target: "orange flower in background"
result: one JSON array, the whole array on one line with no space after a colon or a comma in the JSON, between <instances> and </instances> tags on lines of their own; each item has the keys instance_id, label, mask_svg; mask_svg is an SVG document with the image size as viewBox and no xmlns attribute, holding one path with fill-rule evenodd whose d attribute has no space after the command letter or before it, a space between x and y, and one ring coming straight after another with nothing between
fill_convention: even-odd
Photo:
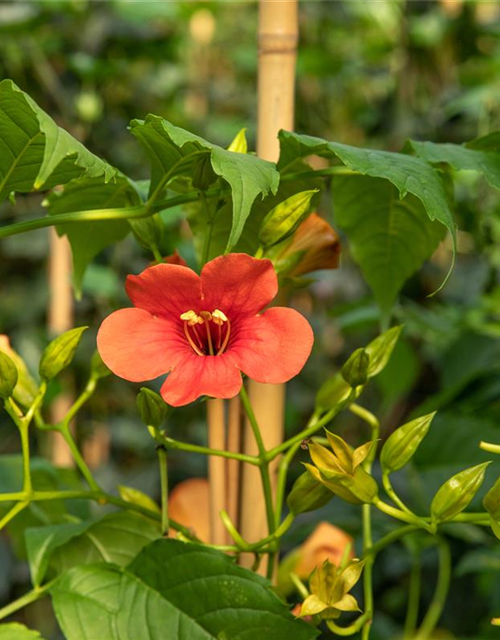
<instances>
[{"instance_id":1,"label":"orange flower in background","mask_svg":"<svg viewBox=\"0 0 500 640\"><path fill-rule=\"evenodd\" d=\"M231 398L239 393L242 383L242 372L258 382L285 383L299 373L310 354L313 342L313 331L306 319L294 309L275 307L260 313L276 296L278 289L277 276L270 261L256 259L244 254L230 254L213 259L205 265L200 276L187 267L173 264L161 264L148 268L138 276L128 276L126 290L135 307L118 310L103 321L97 337L98 349L104 362L116 375L133 382L142 382L170 373L160 390L164 400L174 406L185 405L204 395L219 398Z\"/></svg>"},{"instance_id":2,"label":"orange flower in background","mask_svg":"<svg viewBox=\"0 0 500 640\"><path fill-rule=\"evenodd\" d=\"M278 256L278 260L282 261L296 257L298 262L292 261L293 266L286 274L290 277L297 277L317 270L338 268L341 248L338 235L328 222L315 213L312 213L300 224L291 241Z\"/></svg>"},{"instance_id":3,"label":"orange flower in background","mask_svg":"<svg viewBox=\"0 0 500 640\"><path fill-rule=\"evenodd\" d=\"M298 549L299 555L299 559L294 571L300 578L306 579L316 567L321 566L325 560L329 560L334 565L339 566L347 548L350 547L348 558L354 558L353 546L354 542L352 537L339 528L326 522L321 522L316 527L313 532Z\"/></svg>"},{"instance_id":4,"label":"orange flower in background","mask_svg":"<svg viewBox=\"0 0 500 640\"><path fill-rule=\"evenodd\" d=\"M168 506L170 517L192 531L198 538L204 542L208 542L210 537L209 530L209 485L207 479L203 478L191 478L176 485L169 495ZM170 536L175 537L176 533L175 530L170 530Z\"/></svg>"}]
</instances>

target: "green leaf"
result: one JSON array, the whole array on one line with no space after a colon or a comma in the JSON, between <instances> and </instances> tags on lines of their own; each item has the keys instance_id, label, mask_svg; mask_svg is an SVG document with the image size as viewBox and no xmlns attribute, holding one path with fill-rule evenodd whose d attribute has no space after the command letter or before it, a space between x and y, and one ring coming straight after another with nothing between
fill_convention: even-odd
<instances>
[{"instance_id":1,"label":"green leaf","mask_svg":"<svg viewBox=\"0 0 500 640\"><path fill-rule=\"evenodd\" d=\"M0 624L0 640L43 640L43 639L39 632L34 630L29 629L25 626L19 623L9 623L5 624Z\"/></svg>"},{"instance_id":2,"label":"green leaf","mask_svg":"<svg viewBox=\"0 0 500 640\"><path fill-rule=\"evenodd\" d=\"M441 143L408 141L407 145L417 156L431 163L446 163L456 170L469 170L476 171L483 174L489 184L495 188L500 189L500 156L498 149L470 148L471 147L483 147L482 138L466 145L460 145L448 143Z\"/></svg>"},{"instance_id":3,"label":"green leaf","mask_svg":"<svg viewBox=\"0 0 500 640\"><path fill-rule=\"evenodd\" d=\"M400 469L406 465L412 457L428 431L431 423L436 413L434 412L427 415L419 417L405 424L394 431L385 442L381 451L380 460L383 470L389 474Z\"/></svg>"},{"instance_id":4,"label":"green leaf","mask_svg":"<svg viewBox=\"0 0 500 640\"><path fill-rule=\"evenodd\" d=\"M281 148L278 167L283 174L289 171L296 159L315 154L325 157L338 159L351 170L373 178L381 178L390 182L397 188L401 198L405 198L409 192L421 201L430 220L436 220L446 227L451 234L453 245L453 261L456 250L456 228L448 203L444 187L438 172L425 160L405 154L354 147L339 143L326 141L320 138L281 131L279 135ZM447 277L441 286L445 284L453 265L452 263Z\"/></svg>"},{"instance_id":5,"label":"green leaf","mask_svg":"<svg viewBox=\"0 0 500 640\"><path fill-rule=\"evenodd\" d=\"M160 540L147 546L126 570L103 564L77 567L71 570L58 580L52 590L54 608L58 621L67 640L94 640L99 637L108 640L179 640L184 637L193 640L252 640L268 638L275 640L310 640L319 634L314 627L294 619L285 605L273 592L265 579L235 564L233 560L220 552L197 545L171 540Z\"/></svg>"},{"instance_id":6,"label":"green leaf","mask_svg":"<svg viewBox=\"0 0 500 640\"><path fill-rule=\"evenodd\" d=\"M56 574L60 574L77 565L82 564L103 561L125 567L143 547L161 535L159 526L146 518L129 512L120 512L105 516L100 520L32 528L26 530L25 536L32 581L35 586L42 584L49 568Z\"/></svg>"},{"instance_id":7,"label":"green leaf","mask_svg":"<svg viewBox=\"0 0 500 640\"><path fill-rule=\"evenodd\" d=\"M463 511L470 503L483 482L486 469L490 463L486 462L467 469L455 475L444 483L440 488L434 497L431 506L431 515L433 522L441 522L452 519L456 515Z\"/></svg>"},{"instance_id":8,"label":"green leaf","mask_svg":"<svg viewBox=\"0 0 500 640\"><path fill-rule=\"evenodd\" d=\"M106 182L115 176L115 169L90 152L67 132L56 124L27 94L23 92L10 80L3 80L0 84L0 202L14 192L25 193L35 190L48 189L59 184L64 184L75 178L103 176Z\"/></svg>"},{"instance_id":9,"label":"green leaf","mask_svg":"<svg viewBox=\"0 0 500 640\"><path fill-rule=\"evenodd\" d=\"M0 398L6 399L12 396L18 381L18 371L13 361L8 355L1 351L0 352Z\"/></svg>"},{"instance_id":10,"label":"green leaf","mask_svg":"<svg viewBox=\"0 0 500 640\"><path fill-rule=\"evenodd\" d=\"M287 504L291 512L296 515L318 509L328 503L333 496L332 492L317 480L307 471L299 476L295 482L287 498Z\"/></svg>"},{"instance_id":11,"label":"green leaf","mask_svg":"<svg viewBox=\"0 0 500 640\"><path fill-rule=\"evenodd\" d=\"M235 245L241 235L253 203L259 195L263 197L270 193L275 193L278 187L279 175L273 164L251 155L229 151L211 143L198 136L178 127L157 116L149 115L145 121L135 120L131 121L131 130L149 155L152 165L151 193L156 196L161 194L169 183L180 175L189 177L192 173L194 160L204 154L209 155L214 173L231 186L232 202L232 222L230 234L227 242L226 251L230 251Z\"/></svg>"},{"instance_id":12,"label":"green leaf","mask_svg":"<svg viewBox=\"0 0 500 640\"><path fill-rule=\"evenodd\" d=\"M385 367L391 357L392 353L401 333L403 326L399 325L388 330L373 340L365 349L369 357L368 377L371 378L379 374Z\"/></svg>"},{"instance_id":13,"label":"green leaf","mask_svg":"<svg viewBox=\"0 0 500 640\"><path fill-rule=\"evenodd\" d=\"M141 199L133 183L123 176L117 176L114 181L106 183L102 178L84 179L72 182L64 187L63 191L51 194L46 201L49 215L56 216L60 214L85 210L132 207L141 204ZM105 248L125 238L130 231L130 226L126 220L109 220L105 221L79 222L74 224L64 224L55 226L58 234L67 236L71 246L73 258L73 280L76 291L80 294L83 277L88 264Z\"/></svg>"},{"instance_id":14,"label":"green leaf","mask_svg":"<svg viewBox=\"0 0 500 640\"><path fill-rule=\"evenodd\" d=\"M500 521L500 478L498 478L493 486L489 490L484 497L482 505L485 509L495 521Z\"/></svg>"},{"instance_id":15,"label":"green leaf","mask_svg":"<svg viewBox=\"0 0 500 640\"><path fill-rule=\"evenodd\" d=\"M89 327L79 327L70 330L62 334L53 340L45 349L40 360L39 369L40 376L46 380L50 380L56 376L71 363L83 333Z\"/></svg>"},{"instance_id":16,"label":"green leaf","mask_svg":"<svg viewBox=\"0 0 500 640\"><path fill-rule=\"evenodd\" d=\"M435 251L445 232L443 225L430 219L421 200L411 194L401 199L396 187L390 181L364 176L334 177L333 184L333 195L336 224L346 233L353 258L359 265L382 311L387 314L390 310L398 294L405 282Z\"/></svg>"}]
</instances>

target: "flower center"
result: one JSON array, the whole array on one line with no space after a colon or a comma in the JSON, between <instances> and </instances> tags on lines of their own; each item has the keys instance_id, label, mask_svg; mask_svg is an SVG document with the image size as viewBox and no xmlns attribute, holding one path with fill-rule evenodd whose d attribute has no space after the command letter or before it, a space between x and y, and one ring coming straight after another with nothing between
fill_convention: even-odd
<instances>
[{"instance_id":1,"label":"flower center","mask_svg":"<svg viewBox=\"0 0 500 640\"><path fill-rule=\"evenodd\" d=\"M216 356L221 355L225 352L230 338L231 326L230 320L226 316L221 310L217 309L212 312L204 310L196 313L193 309L181 314L180 318L183 322L185 335L190 345L196 354L200 356Z\"/></svg>"}]
</instances>

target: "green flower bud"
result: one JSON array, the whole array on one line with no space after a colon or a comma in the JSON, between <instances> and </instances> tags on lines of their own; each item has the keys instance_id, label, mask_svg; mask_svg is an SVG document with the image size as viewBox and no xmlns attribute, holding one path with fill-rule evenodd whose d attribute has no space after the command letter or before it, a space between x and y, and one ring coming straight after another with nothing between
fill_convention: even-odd
<instances>
[{"instance_id":1,"label":"green flower bud","mask_svg":"<svg viewBox=\"0 0 500 640\"><path fill-rule=\"evenodd\" d=\"M246 128L242 128L235 137L229 146L228 150L233 152L246 154L248 147L246 137Z\"/></svg>"},{"instance_id":2,"label":"green flower bud","mask_svg":"<svg viewBox=\"0 0 500 640\"><path fill-rule=\"evenodd\" d=\"M336 619L344 612L361 611L355 598L349 593L360 579L365 562L354 559L343 569L337 567L327 559L322 566L315 569L310 578L311 595L306 598L301 608L300 616L319 615L323 619Z\"/></svg>"},{"instance_id":3,"label":"green flower bud","mask_svg":"<svg viewBox=\"0 0 500 640\"><path fill-rule=\"evenodd\" d=\"M316 397L316 409L320 411L328 411L337 407L341 408L351 395L352 389L339 372L326 380L319 390ZM358 397L361 390L360 388L359 394L357 390L354 399Z\"/></svg>"},{"instance_id":4,"label":"green flower bud","mask_svg":"<svg viewBox=\"0 0 500 640\"><path fill-rule=\"evenodd\" d=\"M365 349L361 348L353 352L347 361L343 366L341 370L341 374L345 381L353 388L360 386L365 385L368 379L368 369L370 361Z\"/></svg>"},{"instance_id":5,"label":"green flower bud","mask_svg":"<svg viewBox=\"0 0 500 640\"><path fill-rule=\"evenodd\" d=\"M436 412L417 418L396 429L389 437L384 444L382 448L380 459L383 471L387 473L391 473L404 467L414 454L428 431Z\"/></svg>"},{"instance_id":6,"label":"green flower bud","mask_svg":"<svg viewBox=\"0 0 500 640\"><path fill-rule=\"evenodd\" d=\"M119 496L125 501L145 508L157 513L160 513L160 509L157 503L148 495L134 488L122 485L118 485Z\"/></svg>"},{"instance_id":7,"label":"green flower bud","mask_svg":"<svg viewBox=\"0 0 500 640\"><path fill-rule=\"evenodd\" d=\"M129 225L131 226L133 234L140 246L149 250L154 247L156 248L160 246L164 228L162 220L160 215L157 213L146 218L138 219L129 219Z\"/></svg>"},{"instance_id":8,"label":"green flower bud","mask_svg":"<svg viewBox=\"0 0 500 640\"><path fill-rule=\"evenodd\" d=\"M0 398L5 399L10 398L13 394L15 388L18 381L18 371L12 359L0 350Z\"/></svg>"},{"instance_id":9,"label":"green flower bud","mask_svg":"<svg viewBox=\"0 0 500 640\"><path fill-rule=\"evenodd\" d=\"M368 377L371 378L375 376L383 370L387 364L390 358L401 333L403 327L401 326L395 326L379 336L368 345L365 350L370 360L368 370Z\"/></svg>"},{"instance_id":10,"label":"green flower bud","mask_svg":"<svg viewBox=\"0 0 500 640\"><path fill-rule=\"evenodd\" d=\"M193 168L192 181L193 188L203 191L207 190L218 178L217 174L214 171L211 162L211 153L207 153L200 156L196 161Z\"/></svg>"},{"instance_id":11,"label":"green flower bud","mask_svg":"<svg viewBox=\"0 0 500 640\"><path fill-rule=\"evenodd\" d=\"M496 521L500 520L500 478L498 478L492 488L488 491L484 497L483 501L483 505L485 509L490 515Z\"/></svg>"},{"instance_id":12,"label":"green flower bud","mask_svg":"<svg viewBox=\"0 0 500 640\"><path fill-rule=\"evenodd\" d=\"M138 394L136 402L139 413L143 422L146 426L150 426L157 428L162 424L166 416L168 410L168 406L159 394L147 388L143 387Z\"/></svg>"},{"instance_id":13,"label":"green flower bud","mask_svg":"<svg viewBox=\"0 0 500 640\"><path fill-rule=\"evenodd\" d=\"M80 327L68 331L59 336L48 345L44 351L39 366L39 372L41 377L46 380L50 380L56 376L71 363L83 333L89 327Z\"/></svg>"},{"instance_id":14,"label":"green flower bud","mask_svg":"<svg viewBox=\"0 0 500 640\"><path fill-rule=\"evenodd\" d=\"M464 510L470 503L479 489L484 479L485 471L490 462L486 462L467 469L455 475L443 484L437 492L433 499L431 506L431 515L433 523L437 523L449 520Z\"/></svg>"},{"instance_id":15,"label":"green flower bud","mask_svg":"<svg viewBox=\"0 0 500 640\"><path fill-rule=\"evenodd\" d=\"M329 502L332 497L332 492L327 489L323 484L315 479L310 473L306 471L298 477L293 486L291 491L288 496L287 500L287 504L291 512L295 515L315 510L320 508Z\"/></svg>"},{"instance_id":16,"label":"green flower bud","mask_svg":"<svg viewBox=\"0 0 500 640\"><path fill-rule=\"evenodd\" d=\"M259 233L259 240L262 246L268 248L284 240L291 235L296 229L309 210L312 197L318 190L314 189L295 194L280 203L266 214L262 222Z\"/></svg>"}]
</instances>

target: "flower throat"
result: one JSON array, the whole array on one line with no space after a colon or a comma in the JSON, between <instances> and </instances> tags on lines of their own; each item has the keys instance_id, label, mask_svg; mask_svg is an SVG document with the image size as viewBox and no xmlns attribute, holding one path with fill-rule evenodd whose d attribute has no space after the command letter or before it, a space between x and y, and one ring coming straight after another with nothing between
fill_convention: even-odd
<instances>
[{"instance_id":1,"label":"flower throat","mask_svg":"<svg viewBox=\"0 0 500 640\"><path fill-rule=\"evenodd\" d=\"M201 311L197 314L193 309L181 314L180 318L183 322L185 335L191 347L196 354L200 356L215 356L222 355L226 349L228 344L231 331L231 323L224 313L218 309L212 312L206 311Z\"/></svg>"}]
</instances>

